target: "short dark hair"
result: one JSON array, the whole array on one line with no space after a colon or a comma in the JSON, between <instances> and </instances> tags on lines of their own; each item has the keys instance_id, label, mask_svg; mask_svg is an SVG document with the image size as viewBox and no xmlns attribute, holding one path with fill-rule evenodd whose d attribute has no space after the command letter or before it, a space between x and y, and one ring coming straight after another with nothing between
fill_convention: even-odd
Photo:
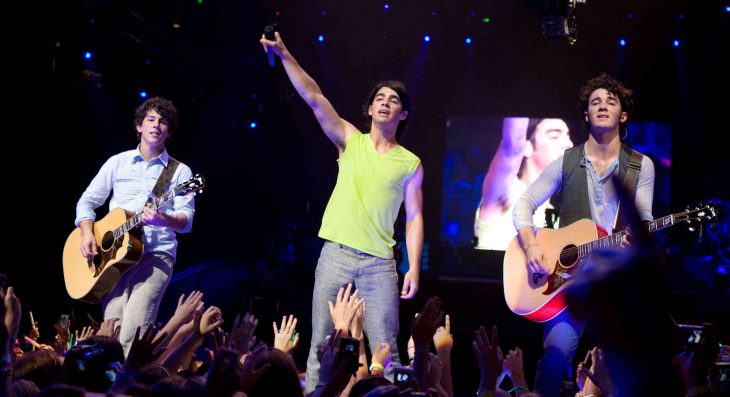
<instances>
[{"instance_id":1,"label":"short dark hair","mask_svg":"<svg viewBox=\"0 0 730 397\"><path fill-rule=\"evenodd\" d=\"M633 91L625 87L622 83L603 71L599 76L590 79L582 86L579 92L579 104L581 111L581 117L583 117L583 112L587 111L589 104L590 95L596 90L602 88L614 95L619 99L622 111L628 113L630 112L634 104L633 95ZM621 122L619 127L625 128L628 121ZM586 129L589 127L589 123L585 122Z\"/></svg>"},{"instance_id":2,"label":"short dark hair","mask_svg":"<svg viewBox=\"0 0 730 397\"><path fill-rule=\"evenodd\" d=\"M175 132L178 126L178 113L176 108L172 101L161 97L152 97L145 101L136 108L135 113L135 127L141 126L149 111L154 110L168 121L168 135L167 140Z\"/></svg>"},{"instance_id":3,"label":"short dark hair","mask_svg":"<svg viewBox=\"0 0 730 397\"><path fill-rule=\"evenodd\" d=\"M400 99L403 111L410 113L405 119L399 122L396 132L396 138L400 137L405 129L410 115L411 101L406 86L403 82L396 80L379 81L373 88L370 93L367 100L363 106L364 115L368 118L368 122L372 121L372 116L368 115L368 108L374 101L376 95L381 88L387 87L395 91L398 95Z\"/></svg>"}]
</instances>

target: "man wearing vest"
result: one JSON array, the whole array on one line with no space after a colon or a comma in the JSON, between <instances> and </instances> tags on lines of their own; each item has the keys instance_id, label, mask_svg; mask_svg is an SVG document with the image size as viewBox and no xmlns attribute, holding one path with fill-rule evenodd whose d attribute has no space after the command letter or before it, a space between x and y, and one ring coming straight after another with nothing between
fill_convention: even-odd
<instances>
[{"instance_id":1,"label":"man wearing vest","mask_svg":"<svg viewBox=\"0 0 730 397\"><path fill-rule=\"evenodd\" d=\"M306 386L307 393L319 384L318 347L334 327L327 302L335 302L338 290L349 283L354 284L366 305L363 327L372 351L381 343L389 343L391 352L399 352L396 341L399 330L399 302L398 277L392 249L395 243L393 238L394 226L401 204L405 202L406 216L406 241L409 264L400 293L402 299L413 299L418 287L423 240L422 192L423 168L419 158L398 144L397 139L404 129L409 115L410 101L404 84L398 81L384 81L376 84L369 96L365 108L370 124L368 133L363 133L350 123L340 117L314 80L305 72L284 45L277 31L274 40L260 39L266 51L273 51L280 59L291 82L299 94L310 107L326 135L337 147L339 154L338 162L339 170L336 185L325 210L319 235L325 241L316 269L312 313L312 338L307 365ZM392 357L393 366L401 363L396 353ZM385 371L386 376L392 377L392 366Z\"/></svg>"},{"instance_id":2,"label":"man wearing vest","mask_svg":"<svg viewBox=\"0 0 730 397\"><path fill-rule=\"evenodd\" d=\"M652 221L652 204L655 174L653 162L621 142L621 131L625 132L629 111L633 103L633 92L607 74L603 73L588 81L580 90L579 99L589 136L586 142L566 151L562 157L551 163L515 204L513 218L527 262L529 274L550 274L552 270L543 250L535 239L535 227L531 218L535 209L557 192L561 191L560 226L564 227L582 218L588 218L609 232L620 229L619 196L622 181L634 195L636 208L642 221ZM585 325L571 317L567 309L545 324L543 343L545 354L538 364L535 382L535 391L546 397L557 396L567 373L572 373L570 366Z\"/></svg>"},{"instance_id":3,"label":"man wearing vest","mask_svg":"<svg viewBox=\"0 0 730 397\"><path fill-rule=\"evenodd\" d=\"M103 301L104 320L119 319L119 340L127 355L138 327L142 327L142 334L155 321L161 300L173 270L177 248L176 233L185 233L191 230L195 210L193 195L177 196L169 202L156 210L146 205L151 195L158 197L192 177L191 168L169 156L165 146L178 124L177 111L172 101L154 96L137 107L135 114L135 126L139 143L137 148L117 154L108 159L77 202L75 224L81 228L82 243L80 248L83 256L92 260L99 252L93 229L96 208L102 205L113 190L109 206L110 210L119 207L133 213L142 211L143 233L142 240L144 247L143 255L138 263L124 274Z\"/></svg>"}]
</instances>

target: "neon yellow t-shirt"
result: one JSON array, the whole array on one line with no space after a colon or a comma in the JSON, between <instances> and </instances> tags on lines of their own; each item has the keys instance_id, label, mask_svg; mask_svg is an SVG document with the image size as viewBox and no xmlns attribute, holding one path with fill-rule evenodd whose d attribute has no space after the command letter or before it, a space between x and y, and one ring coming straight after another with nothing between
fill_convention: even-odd
<instances>
[{"instance_id":1,"label":"neon yellow t-shirt","mask_svg":"<svg viewBox=\"0 0 730 397\"><path fill-rule=\"evenodd\" d=\"M346 245L377 257L389 259L393 257L392 247L396 243L393 238L394 226L399 210L404 198L404 188L406 180L414 173L420 163L420 158L401 146L397 146L383 154L378 154L368 134L357 132L349 139L343 152L338 161L339 170L336 184L325 211L319 233L321 238Z\"/></svg>"}]
</instances>

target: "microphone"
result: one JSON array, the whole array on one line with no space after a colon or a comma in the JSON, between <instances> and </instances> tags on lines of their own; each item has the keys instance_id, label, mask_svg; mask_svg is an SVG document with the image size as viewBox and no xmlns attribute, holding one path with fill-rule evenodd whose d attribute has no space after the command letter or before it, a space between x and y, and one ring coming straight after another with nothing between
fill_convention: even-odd
<instances>
[{"instance_id":1,"label":"microphone","mask_svg":"<svg viewBox=\"0 0 730 397\"><path fill-rule=\"evenodd\" d=\"M274 29L273 25L267 25L264 29L264 37L268 40L274 41L276 40L274 32ZM275 64L275 56L273 52L272 48L268 48L268 59L269 65L273 67Z\"/></svg>"}]
</instances>

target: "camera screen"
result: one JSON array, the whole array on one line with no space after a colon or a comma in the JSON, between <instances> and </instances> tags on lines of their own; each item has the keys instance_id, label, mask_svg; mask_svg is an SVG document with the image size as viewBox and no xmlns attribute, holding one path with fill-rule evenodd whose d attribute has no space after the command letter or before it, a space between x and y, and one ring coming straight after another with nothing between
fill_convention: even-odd
<instances>
[{"instance_id":1,"label":"camera screen","mask_svg":"<svg viewBox=\"0 0 730 397\"><path fill-rule=\"evenodd\" d=\"M407 373L397 373L396 376L396 381L401 382L408 382L409 380L409 374Z\"/></svg>"},{"instance_id":2,"label":"camera screen","mask_svg":"<svg viewBox=\"0 0 730 397\"><path fill-rule=\"evenodd\" d=\"M691 332L688 337L687 342L687 343L692 344L700 344L702 339L702 329L692 329Z\"/></svg>"},{"instance_id":3,"label":"camera screen","mask_svg":"<svg viewBox=\"0 0 730 397\"><path fill-rule=\"evenodd\" d=\"M714 369L712 374L713 376L713 380L717 382L730 382L730 366L724 365L716 365Z\"/></svg>"}]
</instances>

